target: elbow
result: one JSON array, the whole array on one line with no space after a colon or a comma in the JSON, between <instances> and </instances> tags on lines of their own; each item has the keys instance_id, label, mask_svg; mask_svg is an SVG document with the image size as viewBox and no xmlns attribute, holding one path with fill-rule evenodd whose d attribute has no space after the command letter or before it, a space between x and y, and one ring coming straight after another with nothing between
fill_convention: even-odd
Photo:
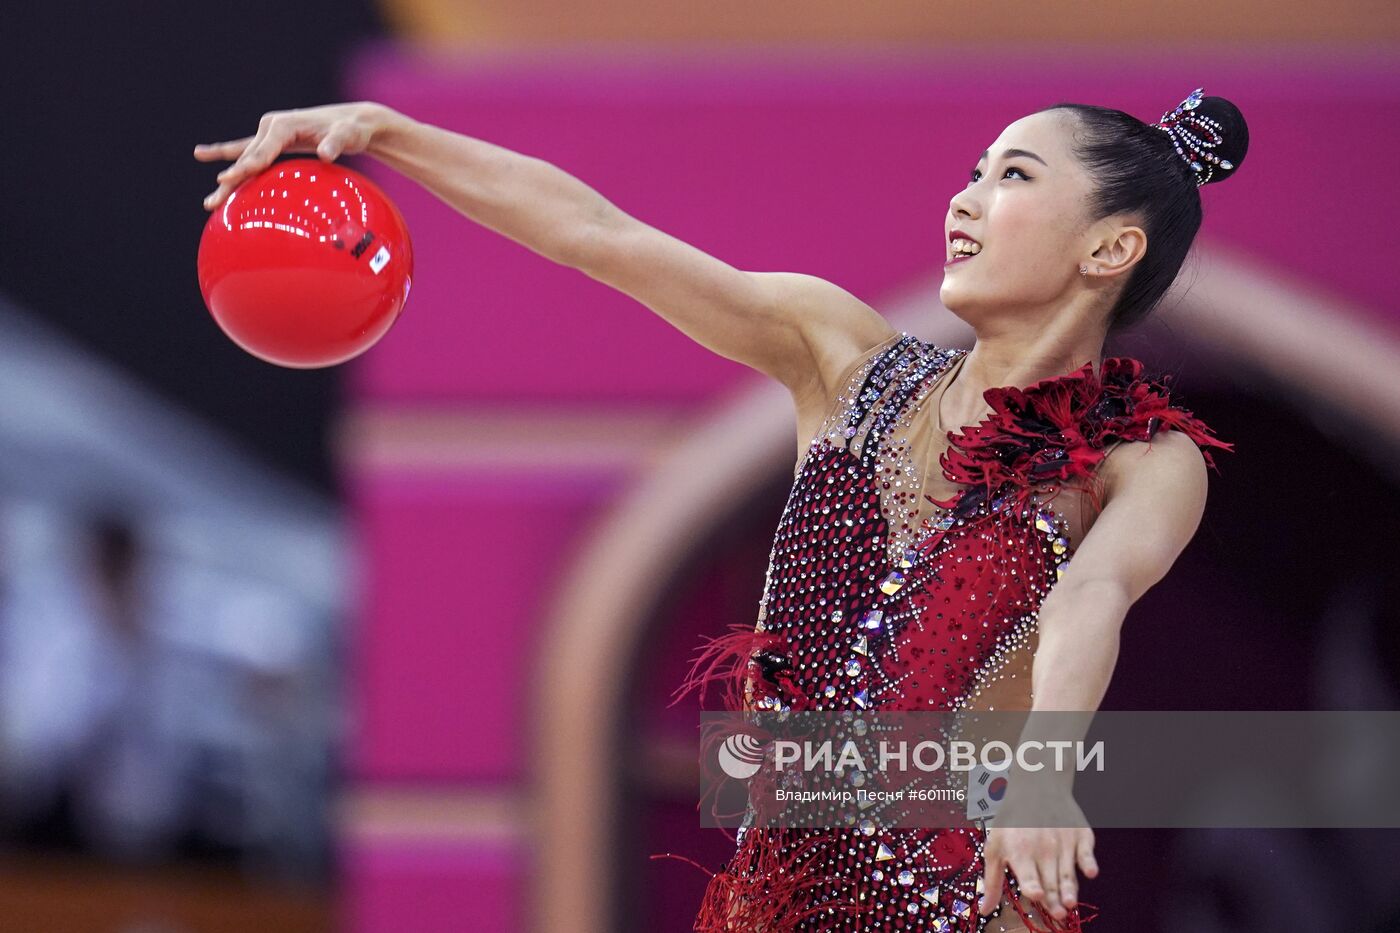
<instances>
[{"instance_id":1,"label":"elbow","mask_svg":"<svg viewBox=\"0 0 1400 933\"><path fill-rule=\"evenodd\" d=\"M1067 626L1076 627L1091 625L1098 629L1118 630L1133 601L1132 595L1123 581L1106 577L1090 577L1076 580L1068 576L1052 589L1042 604L1040 626L1042 632Z\"/></svg>"},{"instance_id":2,"label":"elbow","mask_svg":"<svg viewBox=\"0 0 1400 933\"><path fill-rule=\"evenodd\" d=\"M559 263L593 275L595 270L600 269L605 261L609 248L618 242L620 212L606 199L598 197L582 208L563 226L552 258Z\"/></svg>"}]
</instances>

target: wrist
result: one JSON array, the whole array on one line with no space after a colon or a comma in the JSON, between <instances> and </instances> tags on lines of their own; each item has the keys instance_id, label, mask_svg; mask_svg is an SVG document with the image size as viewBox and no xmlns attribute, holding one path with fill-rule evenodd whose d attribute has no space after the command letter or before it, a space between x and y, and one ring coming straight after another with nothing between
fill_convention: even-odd
<instances>
[{"instance_id":1,"label":"wrist","mask_svg":"<svg viewBox=\"0 0 1400 933\"><path fill-rule=\"evenodd\" d=\"M411 118L385 105L377 103L366 103L365 119L370 128L370 137L365 152L372 157L380 157L394 150L404 137L411 133L417 122Z\"/></svg>"},{"instance_id":2,"label":"wrist","mask_svg":"<svg viewBox=\"0 0 1400 933\"><path fill-rule=\"evenodd\" d=\"M1008 795L1019 792L1021 796L1058 796L1072 792L1075 780L1075 773L1072 769L1066 770L1058 770L1052 766L1048 765L1038 770L1027 770L1017 767L1010 768L1006 774Z\"/></svg>"}]
</instances>

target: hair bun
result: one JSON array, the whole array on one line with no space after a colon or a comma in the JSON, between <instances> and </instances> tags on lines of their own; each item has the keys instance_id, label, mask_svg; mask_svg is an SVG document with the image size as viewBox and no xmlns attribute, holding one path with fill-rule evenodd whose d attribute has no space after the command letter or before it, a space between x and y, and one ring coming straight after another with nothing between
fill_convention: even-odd
<instances>
[{"instance_id":1,"label":"hair bun","mask_svg":"<svg viewBox=\"0 0 1400 933\"><path fill-rule=\"evenodd\" d=\"M1238 107L1227 98L1216 96L1204 96L1197 111L1220 123L1222 143L1213 152L1222 160L1230 163L1233 168L1226 169L1217 163L1207 184L1221 181L1230 177L1238 170L1245 158L1249 143L1249 134L1247 122Z\"/></svg>"},{"instance_id":2,"label":"hair bun","mask_svg":"<svg viewBox=\"0 0 1400 933\"><path fill-rule=\"evenodd\" d=\"M1201 184L1218 182L1232 176L1239 168L1247 153L1249 138L1247 123L1237 106L1227 99L1219 96L1204 96L1200 87L1173 109L1166 112L1156 126L1167 132L1178 155L1189 168L1190 175Z\"/></svg>"}]
</instances>

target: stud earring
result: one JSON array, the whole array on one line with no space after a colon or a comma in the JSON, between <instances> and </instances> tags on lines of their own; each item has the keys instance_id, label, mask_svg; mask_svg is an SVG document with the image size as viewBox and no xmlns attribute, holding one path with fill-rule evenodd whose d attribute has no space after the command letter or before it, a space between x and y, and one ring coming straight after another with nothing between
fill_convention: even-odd
<instances>
[{"instance_id":1,"label":"stud earring","mask_svg":"<svg viewBox=\"0 0 1400 933\"><path fill-rule=\"evenodd\" d=\"M1079 271L1082 276L1087 276L1087 265L1081 265Z\"/></svg>"}]
</instances>

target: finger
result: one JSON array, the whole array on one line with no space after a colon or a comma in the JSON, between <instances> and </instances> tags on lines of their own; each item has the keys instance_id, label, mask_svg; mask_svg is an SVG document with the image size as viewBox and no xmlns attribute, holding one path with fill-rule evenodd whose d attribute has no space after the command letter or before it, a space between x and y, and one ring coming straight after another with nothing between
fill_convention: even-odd
<instances>
[{"instance_id":1,"label":"finger","mask_svg":"<svg viewBox=\"0 0 1400 933\"><path fill-rule=\"evenodd\" d=\"M281 150L286 132L286 114L267 113L260 121L258 131L234 163L223 170L217 177L221 184L234 188L242 181L269 165Z\"/></svg>"},{"instance_id":2,"label":"finger","mask_svg":"<svg viewBox=\"0 0 1400 933\"><path fill-rule=\"evenodd\" d=\"M196 145L193 153L195 158L201 161L229 160L238 158L254 137L249 136L237 140Z\"/></svg>"},{"instance_id":3,"label":"finger","mask_svg":"<svg viewBox=\"0 0 1400 933\"><path fill-rule=\"evenodd\" d=\"M1054 851L1047 855L1039 857L1036 864L1037 871L1044 887L1043 901L1049 913L1057 919L1064 919L1069 913L1061 902L1059 884L1058 855Z\"/></svg>"},{"instance_id":4,"label":"finger","mask_svg":"<svg viewBox=\"0 0 1400 933\"><path fill-rule=\"evenodd\" d=\"M351 130L342 124L332 127L317 147L316 152L319 157L328 162L333 161L341 155L350 139Z\"/></svg>"},{"instance_id":5,"label":"finger","mask_svg":"<svg viewBox=\"0 0 1400 933\"><path fill-rule=\"evenodd\" d=\"M213 210L218 208L223 202L231 189L225 185L220 185L217 189L205 197L203 204L206 210Z\"/></svg>"},{"instance_id":6,"label":"finger","mask_svg":"<svg viewBox=\"0 0 1400 933\"><path fill-rule=\"evenodd\" d=\"M989 915L1000 902L1004 886L1004 863L1000 857L986 859L984 878L984 892L979 904L979 915Z\"/></svg>"},{"instance_id":7,"label":"finger","mask_svg":"<svg viewBox=\"0 0 1400 933\"><path fill-rule=\"evenodd\" d=\"M1074 850L1067 844L1057 858L1058 872L1058 884L1061 902L1068 910L1076 907L1078 886L1075 871Z\"/></svg>"},{"instance_id":8,"label":"finger","mask_svg":"<svg viewBox=\"0 0 1400 933\"><path fill-rule=\"evenodd\" d=\"M1081 838L1077 846L1077 858L1080 869L1086 877L1097 877L1099 870L1093 851L1094 840L1090 835Z\"/></svg>"},{"instance_id":9,"label":"finger","mask_svg":"<svg viewBox=\"0 0 1400 933\"><path fill-rule=\"evenodd\" d=\"M261 172L272 160L255 157L251 159L243 159L221 172L216 176L219 183L218 189L210 196L212 200L205 203L216 207L227 194L238 188L243 182Z\"/></svg>"},{"instance_id":10,"label":"finger","mask_svg":"<svg viewBox=\"0 0 1400 933\"><path fill-rule=\"evenodd\" d=\"M278 135L271 133L253 142L233 164L218 174L217 178L222 182L229 182L235 185L244 179L258 173L270 165L282 149L283 143Z\"/></svg>"},{"instance_id":11,"label":"finger","mask_svg":"<svg viewBox=\"0 0 1400 933\"><path fill-rule=\"evenodd\" d=\"M1014 875L1017 881L1021 895L1030 900L1043 903L1045 896L1045 890L1040 878L1039 872L1034 862L1027 857L1023 857L1014 861L1011 866Z\"/></svg>"}]
</instances>

